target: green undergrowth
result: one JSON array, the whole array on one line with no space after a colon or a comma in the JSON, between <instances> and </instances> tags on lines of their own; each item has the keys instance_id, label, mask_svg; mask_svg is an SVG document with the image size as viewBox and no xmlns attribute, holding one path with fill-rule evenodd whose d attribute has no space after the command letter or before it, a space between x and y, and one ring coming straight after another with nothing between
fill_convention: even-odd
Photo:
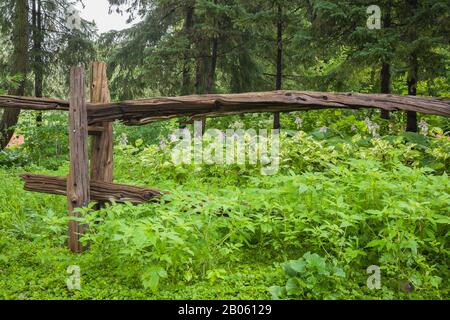
<instances>
[{"instance_id":1,"label":"green undergrowth","mask_svg":"<svg viewBox=\"0 0 450 320\"><path fill-rule=\"evenodd\" d=\"M116 146L115 179L119 182L160 188L165 194L160 201L137 206L129 204L112 204L99 211L93 211L92 206L81 211L83 216L80 220L90 225L89 233L82 240L90 245L90 251L77 255L66 250L67 230L66 201L64 197L26 192L18 175L27 171L57 175L67 174L67 164L63 164L56 172L30 164L1 167L0 173L0 299L446 299L449 295L449 235L450 181L448 177L450 143L447 137L428 137L411 134L371 138L356 133L352 138L301 133L291 136L283 136L281 143L281 158L279 172L272 176L261 175L259 166L217 165L174 165L170 160L172 145L168 140L165 144L145 146L141 143ZM68 266L80 266L81 290L69 290L66 283ZM367 267L379 266L381 274L381 289L367 288Z\"/></svg>"}]
</instances>

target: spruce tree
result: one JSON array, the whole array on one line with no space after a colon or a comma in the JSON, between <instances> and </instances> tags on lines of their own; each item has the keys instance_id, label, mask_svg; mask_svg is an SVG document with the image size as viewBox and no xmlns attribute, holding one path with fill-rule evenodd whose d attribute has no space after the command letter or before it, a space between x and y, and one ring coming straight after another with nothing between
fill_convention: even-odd
<instances>
[{"instance_id":1,"label":"spruce tree","mask_svg":"<svg viewBox=\"0 0 450 320\"><path fill-rule=\"evenodd\" d=\"M8 93L11 95L23 96L25 93L25 86L28 69L28 49L29 29L28 20L29 8L27 0L17 0L13 2L14 12L12 17L13 25L13 34L12 38L13 46L13 52L11 62L11 74L17 74L21 76L21 79L17 88L11 88ZM0 149L4 149L8 144L14 133L14 127L18 121L20 113L20 109L5 109L0 122Z\"/></svg>"}]
</instances>

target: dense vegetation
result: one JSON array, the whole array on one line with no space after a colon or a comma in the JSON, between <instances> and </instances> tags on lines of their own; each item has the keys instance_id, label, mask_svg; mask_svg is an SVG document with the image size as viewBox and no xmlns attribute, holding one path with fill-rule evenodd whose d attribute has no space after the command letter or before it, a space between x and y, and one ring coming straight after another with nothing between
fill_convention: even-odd
<instances>
[{"instance_id":1,"label":"dense vegetation","mask_svg":"<svg viewBox=\"0 0 450 320\"><path fill-rule=\"evenodd\" d=\"M85 215L91 226L88 239L92 249L77 257L66 250L67 230L66 201L63 197L23 192L18 174L27 171L62 175L68 173L65 159L49 158L44 152L55 153L59 141L47 149L41 149L39 160L34 144L27 142L23 149L6 151L2 159L1 216L1 254L0 293L2 298L249 298L289 297L294 298L447 298L448 291L450 182L446 173L450 164L450 140L437 129L429 136L412 133L388 134L374 139L363 120L357 120L354 114L334 116L334 123L325 134L316 129L309 132L299 131L294 137L284 137L281 144L282 170L275 176L262 176L258 166L173 165L170 159L171 141L146 146L139 140L126 143L122 134L116 138L116 181L155 186L170 192L159 203L137 206L117 204ZM66 269L70 265L80 265L82 272L82 291L69 292L65 283ZM369 290L366 286L368 265L380 265L382 272L382 290ZM283 272L282 262L301 258L305 255L309 268L297 276ZM335 112L314 113L301 126L311 126ZM401 281L411 281L416 291L408 294L398 289ZM266 120L265 116L241 118L247 126ZM295 115L282 116L282 125L295 127ZM30 140L39 141L37 136L29 133Z\"/></svg>"},{"instance_id":2,"label":"dense vegetation","mask_svg":"<svg viewBox=\"0 0 450 320\"><path fill-rule=\"evenodd\" d=\"M2 110L2 141L8 141L13 132L25 136L25 144L2 149L0 158L0 299L447 299L450 295L449 275L450 253L450 158L449 119L397 112L386 115L374 110L349 111L327 110L282 114L279 119L271 114L237 116L206 120L206 128L282 128L280 147L280 172L271 176L261 175L260 165L175 164L170 160L176 142L169 135L181 126L192 126L173 120L130 129L115 122L115 182L155 187L167 193L158 202L143 205L111 204L97 212L93 206L81 210L90 231L82 240L91 245L89 251L75 256L67 250L67 201L65 197L25 192L19 174L29 172L62 176L68 173L67 116L56 112L13 114ZM0 0L0 93L67 98L67 69L72 65L102 58L108 63L112 99L133 99L147 96L256 91L286 89L430 95L449 98L449 6L448 1L380 1L383 14L383 29L370 31L366 26L366 1L169 0L141 1L109 0L112 7L143 18L131 29L95 36L93 26L84 21L81 30L70 30L64 25L65 11L72 1ZM68 266L81 267L81 290L67 289ZM381 268L381 289L369 289L367 267L375 265Z\"/></svg>"}]
</instances>

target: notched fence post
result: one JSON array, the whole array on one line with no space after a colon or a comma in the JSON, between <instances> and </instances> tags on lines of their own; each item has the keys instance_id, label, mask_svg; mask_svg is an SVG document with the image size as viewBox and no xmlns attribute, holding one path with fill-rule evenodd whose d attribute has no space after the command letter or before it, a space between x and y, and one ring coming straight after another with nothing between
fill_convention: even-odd
<instances>
[{"instance_id":1,"label":"notched fence post","mask_svg":"<svg viewBox=\"0 0 450 320\"><path fill-rule=\"evenodd\" d=\"M70 95L69 118L69 138L70 160L70 169L67 184L67 192L69 216L78 218L80 214L73 211L77 208L86 207L90 201L90 184L89 169L88 146L88 131L87 110L85 98L84 75L84 71L82 67L72 67L70 74ZM69 225L69 239L68 241L70 250L74 252L83 252L86 248L80 242L80 237L85 233L87 226L74 220L70 220Z\"/></svg>"},{"instance_id":2,"label":"notched fence post","mask_svg":"<svg viewBox=\"0 0 450 320\"><path fill-rule=\"evenodd\" d=\"M104 122L97 125L98 129L97 134L93 134L92 146L91 169L91 179L93 180L110 183L113 183L113 169L114 165L113 156L113 126L112 122ZM92 63L91 76L91 103L110 103L110 94L108 86L107 71L106 63L97 61Z\"/></svg>"}]
</instances>

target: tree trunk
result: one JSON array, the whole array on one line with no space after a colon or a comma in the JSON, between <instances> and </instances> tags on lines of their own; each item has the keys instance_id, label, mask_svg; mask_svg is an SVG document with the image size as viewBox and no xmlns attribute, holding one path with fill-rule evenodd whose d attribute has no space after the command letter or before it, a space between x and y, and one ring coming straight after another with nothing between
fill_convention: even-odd
<instances>
[{"instance_id":1,"label":"tree trunk","mask_svg":"<svg viewBox=\"0 0 450 320\"><path fill-rule=\"evenodd\" d=\"M277 33L277 48L276 71L276 90L281 90L282 88L283 56L283 28L282 13L282 9L281 5L278 5L278 10ZM280 129L280 113L274 113L274 130Z\"/></svg>"},{"instance_id":2,"label":"tree trunk","mask_svg":"<svg viewBox=\"0 0 450 320\"><path fill-rule=\"evenodd\" d=\"M21 74L22 78L17 89L10 89L8 94L22 96L25 94L25 88L28 60L28 13L29 9L27 0L16 0L15 3L14 15L13 44L14 49L13 54L11 72L13 74ZM8 144L14 133L15 128L14 128L18 121L20 113L20 109L5 109L0 122L0 149L4 149Z\"/></svg>"},{"instance_id":3,"label":"tree trunk","mask_svg":"<svg viewBox=\"0 0 450 320\"><path fill-rule=\"evenodd\" d=\"M416 96L417 92L417 81L418 67L417 54L413 53L410 60L410 65L408 75L408 95ZM417 113L408 111L407 114L407 124L406 131L411 132L418 132L417 119Z\"/></svg>"},{"instance_id":4,"label":"tree trunk","mask_svg":"<svg viewBox=\"0 0 450 320\"><path fill-rule=\"evenodd\" d=\"M195 94L204 94L206 90L206 86L209 66L208 62L209 48L208 41L201 35L198 40L198 48L197 53L198 55L196 69L196 73Z\"/></svg>"},{"instance_id":5,"label":"tree trunk","mask_svg":"<svg viewBox=\"0 0 450 320\"><path fill-rule=\"evenodd\" d=\"M216 18L215 15L212 21L213 30L213 34L211 42L211 57L210 64L206 81L205 89L205 93L208 94L213 93L213 91L215 83L215 78L217 62L218 54L218 48L219 42L217 33L217 29L221 29ZM217 0L215 0L213 2L216 6L217 4Z\"/></svg>"},{"instance_id":6,"label":"tree trunk","mask_svg":"<svg viewBox=\"0 0 450 320\"><path fill-rule=\"evenodd\" d=\"M188 3L186 7L186 14L184 26L184 33L188 43L187 42L183 57L183 64L182 79L181 96L192 94L191 76L190 72L191 72L190 66L191 62L191 51L193 43L193 36L194 16L195 1L192 3ZM183 118L179 120L179 128L182 129L186 128L186 122L187 118Z\"/></svg>"},{"instance_id":7,"label":"tree trunk","mask_svg":"<svg viewBox=\"0 0 450 320\"><path fill-rule=\"evenodd\" d=\"M207 57L208 47L206 39L200 36L199 50L198 51L199 57L197 58L196 75L195 94L202 94L206 92L206 88L208 73L208 61ZM200 120L202 124L202 130L201 134L204 135L206 128L206 118L201 116Z\"/></svg>"},{"instance_id":8,"label":"tree trunk","mask_svg":"<svg viewBox=\"0 0 450 320\"><path fill-rule=\"evenodd\" d=\"M42 7L41 0L33 0L33 56L34 60L33 65L35 80L35 97L43 97L43 63L42 54L43 56L42 47L43 38L42 21ZM36 123L39 127L42 123L42 112L38 112L36 118Z\"/></svg>"},{"instance_id":9,"label":"tree trunk","mask_svg":"<svg viewBox=\"0 0 450 320\"><path fill-rule=\"evenodd\" d=\"M381 89L381 93L386 94L392 93L391 92L391 84L390 65L386 58L382 63L381 71L380 75ZM388 4L385 9L385 14L383 17L383 28L390 28L391 24L390 5ZM385 110L381 110L381 118L384 119L389 119L390 117L389 111Z\"/></svg>"},{"instance_id":10,"label":"tree trunk","mask_svg":"<svg viewBox=\"0 0 450 320\"><path fill-rule=\"evenodd\" d=\"M211 63L210 67L206 81L206 84L205 93L208 94L212 93L215 83L215 77L217 61L218 43L218 38L214 37L212 41L212 46ZM202 123L202 134L204 134L206 130L206 117L202 117L201 119Z\"/></svg>"},{"instance_id":11,"label":"tree trunk","mask_svg":"<svg viewBox=\"0 0 450 320\"><path fill-rule=\"evenodd\" d=\"M207 83L206 88L206 92L204 93L208 94L213 93L213 89L215 84L215 76L217 63L218 45L218 38L215 36L212 41L212 47L211 62L210 69L208 75Z\"/></svg>"},{"instance_id":12,"label":"tree trunk","mask_svg":"<svg viewBox=\"0 0 450 320\"><path fill-rule=\"evenodd\" d=\"M409 67L407 83L408 87L408 95L416 96L417 92L418 72L418 63L417 54L414 50L410 56L409 63ZM417 112L407 112L407 122L406 131L411 132L418 132L417 117ZM411 43L417 38L416 30L414 25L410 25L409 36ZM417 0L409 0L408 3L412 12L417 9L417 4L418 6Z\"/></svg>"},{"instance_id":13,"label":"tree trunk","mask_svg":"<svg viewBox=\"0 0 450 320\"><path fill-rule=\"evenodd\" d=\"M388 94L391 92L390 87L390 78L391 80L390 73L390 64L383 61L382 66L380 79L381 77L381 93L384 94ZM384 119L390 119L390 115L389 111L385 110L381 110L381 118Z\"/></svg>"},{"instance_id":14,"label":"tree trunk","mask_svg":"<svg viewBox=\"0 0 450 320\"><path fill-rule=\"evenodd\" d=\"M218 39L216 36L213 36L212 41L204 36L200 34L198 38L199 46L196 73L196 94L209 94L213 90L216 68L217 63ZM201 117L200 120L202 123L202 134L204 134L206 129L206 117ZM216 25L215 18L212 22L214 28ZM215 0L214 3L218 3Z\"/></svg>"},{"instance_id":15,"label":"tree trunk","mask_svg":"<svg viewBox=\"0 0 450 320\"><path fill-rule=\"evenodd\" d=\"M192 94L191 89L190 66L189 68L190 62L190 53L192 42L192 29L194 21L193 19L194 15L194 6L189 5L186 9L186 17L185 21L184 30L185 35L189 42L186 47L183 58L184 59L183 66L182 80L182 84L181 95L187 95Z\"/></svg>"}]
</instances>

